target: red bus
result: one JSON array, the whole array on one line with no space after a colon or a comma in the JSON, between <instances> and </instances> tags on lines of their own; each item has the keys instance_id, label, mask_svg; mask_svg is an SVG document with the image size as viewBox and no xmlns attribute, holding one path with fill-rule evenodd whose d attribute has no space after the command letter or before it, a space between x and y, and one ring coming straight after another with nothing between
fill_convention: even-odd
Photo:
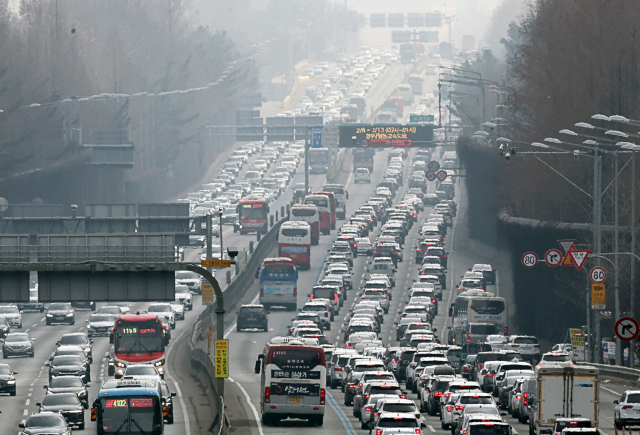
<instances>
[{"instance_id":1,"label":"red bus","mask_svg":"<svg viewBox=\"0 0 640 435\"><path fill-rule=\"evenodd\" d=\"M336 220L337 202L335 194L332 192L328 192L322 191L320 192L316 192L312 194L324 195L329 198L329 203L331 208L330 213L330 229L332 230L336 228Z\"/></svg>"},{"instance_id":2,"label":"red bus","mask_svg":"<svg viewBox=\"0 0 640 435\"><path fill-rule=\"evenodd\" d=\"M305 196L304 204L309 205L315 205L318 211L320 217L319 224L319 232L323 234L330 234L331 226L331 207L329 198L327 196L320 194L314 194L316 193Z\"/></svg>"},{"instance_id":3,"label":"red bus","mask_svg":"<svg viewBox=\"0 0 640 435\"><path fill-rule=\"evenodd\" d=\"M156 314L125 314L116 319L113 331L114 354L116 375L124 373L124 368L129 364L153 364L161 374L165 360L165 345L169 342L165 338L165 328L161 321Z\"/></svg>"},{"instance_id":4,"label":"red bus","mask_svg":"<svg viewBox=\"0 0 640 435\"><path fill-rule=\"evenodd\" d=\"M278 240L278 247L279 257L287 257L291 259L298 268L310 269L311 245L311 227L307 222L299 221L287 221L282 224L279 231Z\"/></svg>"},{"instance_id":5,"label":"red bus","mask_svg":"<svg viewBox=\"0 0 640 435\"><path fill-rule=\"evenodd\" d=\"M291 214L290 221L303 221L309 223L311 230L311 245L318 245L319 241L320 227L320 215L316 206L312 204L296 204L291 207Z\"/></svg>"},{"instance_id":6,"label":"red bus","mask_svg":"<svg viewBox=\"0 0 640 435\"><path fill-rule=\"evenodd\" d=\"M237 208L239 223L239 228L240 234L247 234L251 232L261 232L266 235L268 228L268 221L269 207L267 201L263 198L255 195L251 195L247 197L240 199Z\"/></svg>"},{"instance_id":7,"label":"red bus","mask_svg":"<svg viewBox=\"0 0 640 435\"><path fill-rule=\"evenodd\" d=\"M356 169L361 167L369 169L370 173L373 173L374 161L374 155L375 151L370 148L355 148L353 154L353 170L355 171Z\"/></svg>"}]
</instances>

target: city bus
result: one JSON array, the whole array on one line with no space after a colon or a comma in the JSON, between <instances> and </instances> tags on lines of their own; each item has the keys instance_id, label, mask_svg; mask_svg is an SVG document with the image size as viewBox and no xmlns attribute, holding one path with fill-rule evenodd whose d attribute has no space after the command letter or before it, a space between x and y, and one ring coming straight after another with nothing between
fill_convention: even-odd
<instances>
[{"instance_id":1,"label":"city bus","mask_svg":"<svg viewBox=\"0 0 640 435\"><path fill-rule=\"evenodd\" d=\"M260 407L263 425L276 425L280 420L288 418L308 419L311 424L322 426L325 410L326 360L324 351L317 343L317 339L308 339L297 337L273 337L265 346L263 353L259 355L255 367L255 374L261 374L260 384L261 388Z\"/></svg>"},{"instance_id":2,"label":"city bus","mask_svg":"<svg viewBox=\"0 0 640 435\"><path fill-rule=\"evenodd\" d=\"M240 199L237 208L239 223L239 230L240 234L247 234L251 232L261 232L266 235L268 228L268 223L269 207L265 198L255 195L250 195L250 196Z\"/></svg>"},{"instance_id":3,"label":"city bus","mask_svg":"<svg viewBox=\"0 0 640 435\"><path fill-rule=\"evenodd\" d=\"M116 373L122 374L127 365L141 363L154 365L159 372L163 374L165 359L165 345L169 343L165 336L165 327L156 314L123 314L116 319L110 340L114 345L114 362Z\"/></svg>"},{"instance_id":4,"label":"city bus","mask_svg":"<svg viewBox=\"0 0 640 435\"><path fill-rule=\"evenodd\" d=\"M452 327L448 333L448 343L461 345L466 341L462 338L466 333L467 325L472 324L488 324L495 325L497 331L504 331L504 335L508 335L508 311L506 302L504 298L496 296L493 293L480 290L469 290L459 294L454 303L452 303L449 309L449 316L452 317Z\"/></svg>"},{"instance_id":5,"label":"city bus","mask_svg":"<svg viewBox=\"0 0 640 435\"><path fill-rule=\"evenodd\" d=\"M331 191L322 191L318 192L314 192L311 194L323 195L329 198L330 213L330 229L333 230L336 228L336 215L337 203L335 195Z\"/></svg>"},{"instance_id":6,"label":"city bus","mask_svg":"<svg viewBox=\"0 0 640 435\"><path fill-rule=\"evenodd\" d=\"M320 227L320 214L317 207L313 204L294 204L290 210L290 221L303 221L309 223L311 230L311 245L318 245L319 241Z\"/></svg>"},{"instance_id":7,"label":"city bus","mask_svg":"<svg viewBox=\"0 0 640 435\"><path fill-rule=\"evenodd\" d=\"M317 174L326 174L327 172L330 159L330 153L329 149L325 148L310 148L308 152L309 152L309 169L310 173Z\"/></svg>"},{"instance_id":8,"label":"city bus","mask_svg":"<svg viewBox=\"0 0 640 435\"><path fill-rule=\"evenodd\" d=\"M301 221L287 221L282 224L279 230L278 239L278 256L290 258L296 266L302 269L310 269L311 245L311 227L307 222Z\"/></svg>"},{"instance_id":9,"label":"city bus","mask_svg":"<svg viewBox=\"0 0 640 435\"><path fill-rule=\"evenodd\" d=\"M319 221L319 229L320 233L325 234L330 234L331 226L331 207L329 199L327 196L319 194L310 194L305 197L304 204L311 205L315 205L318 211L320 220Z\"/></svg>"},{"instance_id":10,"label":"city bus","mask_svg":"<svg viewBox=\"0 0 640 435\"><path fill-rule=\"evenodd\" d=\"M375 151L370 148L355 148L353 152L353 168L354 172L357 168L365 168L369 169L370 173L373 173L374 161L374 155Z\"/></svg>"},{"instance_id":11,"label":"city bus","mask_svg":"<svg viewBox=\"0 0 640 435\"><path fill-rule=\"evenodd\" d=\"M290 258L284 257L277 257L275 258L265 258L256 278L260 278L260 294L259 298L260 304L264 305L267 309L272 306L283 306L290 310L296 311L297 307L297 287L298 273L294 263Z\"/></svg>"},{"instance_id":12,"label":"city bus","mask_svg":"<svg viewBox=\"0 0 640 435\"><path fill-rule=\"evenodd\" d=\"M97 422L96 429L98 435L116 434L127 435L162 435L164 430L164 416L169 414L163 407L160 387L157 381L142 379L126 379L124 380L108 380L103 383L97 397L94 401L91 411L91 421Z\"/></svg>"},{"instance_id":13,"label":"city bus","mask_svg":"<svg viewBox=\"0 0 640 435\"><path fill-rule=\"evenodd\" d=\"M325 184L322 188L322 192L331 192L335 196L336 204L336 218L344 220L346 216L346 203L349 197L349 193L342 184Z\"/></svg>"}]
</instances>

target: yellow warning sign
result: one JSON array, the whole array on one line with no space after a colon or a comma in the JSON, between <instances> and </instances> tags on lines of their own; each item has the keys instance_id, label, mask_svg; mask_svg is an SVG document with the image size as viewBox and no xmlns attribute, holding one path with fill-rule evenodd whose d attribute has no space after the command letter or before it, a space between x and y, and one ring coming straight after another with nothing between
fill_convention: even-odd
<instances>
[{"instance_id":1,"label":"yellow warning sign","mask_svg":"<svg viewBox=\"0 0 640 435\"><path fill-rule=\"evenodd\" d=\"M229 378L228 349L228 340L224 340L214 340L214 357L215 373L215 377Z\"/></svg>"},{"instance_id":2,"label":"yellow warning sign","mask_svg":"<svg viewBox=\"0 0 640 435\"><path fill-rule=\"evenodd\" d=\"M606 302L605 283L592 283L591 286L592 286L591 299L592 309L603 310L606 308Z\"/></svg>"},{"instance_id":3,"label":"yellow warning sign","mask_svg":"<svg viewBox=\"0 0 640 435\"><path fill-rule=\"evenodd\" d=\"M231 267L231 260L201 260L201 267L223 268L227 268Z\"/></svg>"},{"instance_id":4,"label":"yellow warning sign","mask_svg":"<svg viewBox=\"0 0 640 435\"><path fill-rule=\"evenodd\" d=\"M572 244L567 250L565 256L562 261L560 265L563 266L575 266L575 263L570 253L570 252L575 251L576 251L576 249Z\"/></svg>"},{"instance_id":5,"label":"yellow warning sign","mask_svg":"<svg viewBox=\"0 0 640 435\"><path fill-rule=\"evenodd\" d=\"M202 285L202 303L205 304L213 304L214 300L214 293L213 286L208 282L203 282Z\"/></svg>"}]
</instances>

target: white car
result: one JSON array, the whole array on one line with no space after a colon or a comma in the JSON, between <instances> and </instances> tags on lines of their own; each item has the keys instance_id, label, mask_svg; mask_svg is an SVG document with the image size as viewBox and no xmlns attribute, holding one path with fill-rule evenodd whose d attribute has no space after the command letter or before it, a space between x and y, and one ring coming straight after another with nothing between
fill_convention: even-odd
<instances>
[{"instance_id":1,"label":"white car","mask_svg":"<svg viewBox=\"0 0 640 435\"><path fill-rule=\"evenodd\" d=\"M161 366L155 367L149 364L129 364L124 370L123 376L131 376L136 379L140 379L159 380L164 378L164 373Z\"/></svg>"},{"instance_id":2,"label":"white car","mask_svg":"<svg viewBox=\"0 0 640 435\"><path fill-rule=\"evenodd\" d=\"M622 395L620 399L613 402L615 404L614 413L614 423L616 427L621 430L623 426L636 425L640 424L640 390L627 390Z\"/></svg>"},{"instance_id":3,"label":"white car","mask_svg":"<svg viewBox=\"0 0 640 435\"><path fill-rule=\"evenodd\" d=\"M361 238L359 237L354 239L357 245L357 251L358 255L364 255L369 256L373 255L373 246L369 238Z\"/></svg>"},{"instance_id":4,"label":"white car","mask_svg":"<svg viewBox=\"0 0 640 435\"><path fill-rule=\"evenodd\" d=\"M176 326L175 321L175 314L170 304L168 303L155 303L148 306L147 312L158 315L166 318L171 329L175 329Z\"/></svg>"},{"instance_id":5,"label":"white car","mask_svg":"<svg viewBox=\"0 0 640 435\"><path fill-rule=\"evenodd\" d=\"M0 305L0 318L5 318L7 322L13 327L22 328L22 316L17 306L17 305L12 304L10 305Z\"/></svg>"},{"instance_id":6,"label":"white car","mask_svg":"<svg viewBox=\"0 0 640 435\"><path fill-rule=\"evenodd\" d=\"M368 168L357 168L355 172L354 184L355 183L366 183L370 184L371 182L371 176L370 172Z\"/></svg>"},{"instance_id":7,"label":"white car","mask_svg":"<svg viewBox=\"0 0 640 435\"><path fill-rule=\"evenodd\" d=\"M174 310L176 320L184 320L185 318L185 306L178 300L175 301L170 303L171 308Z\"/></svg>"},{"instance_id":8,"label":"white car","mask_svg":"<svg viewBox=\"0 0 640 435\"><path fill-rule=\"evenodd\" d=\"M184 305L184 309L193 310L192 296L190 291L186 285L175 285L175 301L183 305Z\"/></svg>"}]
</instances>

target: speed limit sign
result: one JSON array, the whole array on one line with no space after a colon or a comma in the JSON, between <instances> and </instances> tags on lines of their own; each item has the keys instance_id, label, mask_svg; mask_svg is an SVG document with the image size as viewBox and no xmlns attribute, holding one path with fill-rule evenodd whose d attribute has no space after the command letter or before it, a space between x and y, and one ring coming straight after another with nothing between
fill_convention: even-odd
<instances>
[{"instance_id":1,"label":"speed limit sign","mask_svg":"<svg viewBox=\"0 0 640 435\"><path fill-rule=\"evenodd\" d=\"M592 282L597 283L603 283L606 279L606 272L604 268L599 266L591 269L590 274L590 278Z\"/></svg>"},{"instance_id":2,"label":"speed limit sign","mask_svg":"<svg viewBox=\"0 0 640 435\"><path fill-rule=\"evenodd\" d=\"M532 268L536 266L538 262L538 256L533 252L527 252L522 256L521 261L522 265L527 268Z\"/></svg>"}]
</instances>

